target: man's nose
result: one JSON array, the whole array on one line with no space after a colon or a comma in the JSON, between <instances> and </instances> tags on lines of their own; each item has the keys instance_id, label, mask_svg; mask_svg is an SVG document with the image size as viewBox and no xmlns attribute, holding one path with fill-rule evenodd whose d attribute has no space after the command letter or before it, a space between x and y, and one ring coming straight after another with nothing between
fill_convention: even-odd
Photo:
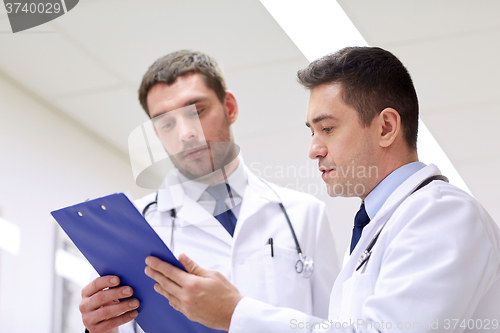
<instances>
[{"instance_id":1,"label":"man's nose","mask_svg":"<svg viewBox=\"0 0 500 333\"><path fill-rule=\"evenodd\" d=\"M313 137L309 150L309 158L312 159L317 159L322 158L326 156L328 152L327 149L322 140L318 139L320 138Z\"/></svg>"},{"instance_id":2,"label":"man's nose","mask_svg":"<svg viewBox=\"0 0 500 333\"><path fill-rule=\"evenodd\" d=\"M200 125L196 126L193 122L181 117L178 122L178 131L180 140L186 142L197 140L199 130L201 130Z\"/></svg>"}]
</instances>

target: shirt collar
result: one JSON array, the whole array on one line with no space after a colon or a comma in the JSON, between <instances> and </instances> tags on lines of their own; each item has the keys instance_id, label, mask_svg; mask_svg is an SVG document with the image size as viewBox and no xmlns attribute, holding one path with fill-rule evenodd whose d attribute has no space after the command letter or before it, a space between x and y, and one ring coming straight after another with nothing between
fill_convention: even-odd
<instances>
[{"instance_id":1,"label":"shirt collar","mask_svg":"<svg viewBox=\"0 0 500 333\"><path fill-rule=\"evenodd\" d=\"M233 173L228 176L227 181L232 190L239 196L243 198L248 182L248 176L242 163L241 158L237 167ZM200 198L209 186L209 184L204 183L192 180L188 178L176 169L179 180L186 195L195 201L199 201Z\"/></svg>"},{"instance_id":2,"label":"shirt collar","mask_svg":"<svg viewBox=\"0 0 500 333\"><path fill-rule=\"evenodd\" d=\"M395 170L382 180L368 195L364 200L365 208L370 220L372 220L392 193L405 181L412 175L426 166L423 162L413 162L412 163L406 164Z\"/></svg>"},{"instance_id":3,"label":"shirt collar","mask_svg":"<svg viewBox=\"0 0 500 333\"><path fill-rule=\"evenodd\" d=\"M184 175L177 169L177 171L176 169L177 176L184 191L185 195L186 195L195 201L198 201L201 196L208 187L209 185L205 183L200 182L190 179Z\"/></svg>"},{"instance_id":4,"label":"shirt collar","mask_svg":"<svg viewBox=\"0 0 500 333\"><path fill-rule=\"evenodd\" d=\"M242 198L243 198L244 195L248 184L248 176L243 165L242 161L240 159L238 166L235 171L228 176L227 181L227 182L231 188L231 190L235 192L236 194Z\"/></svg>"}]
</instances>

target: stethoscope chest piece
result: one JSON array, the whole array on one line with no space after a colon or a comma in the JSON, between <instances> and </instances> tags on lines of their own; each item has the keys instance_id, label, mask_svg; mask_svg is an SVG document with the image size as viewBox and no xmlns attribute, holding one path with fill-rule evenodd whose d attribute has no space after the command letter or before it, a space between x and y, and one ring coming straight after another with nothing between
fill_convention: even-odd
<instances>
[{"instance_id":1,"label":"stethoscope chest piece","mask_svg":"<svg viewBox=\"0 0 500 333\"><path fill-rule=\"evenodd\" d=\"M296 263L295 268L297 273L301 275L305 278L310 278L312 275L314 271L314 263L312 259L310 259L306 256L302 256L302 253L299 254L299 259Z\"/></svg>"}]
</instances>

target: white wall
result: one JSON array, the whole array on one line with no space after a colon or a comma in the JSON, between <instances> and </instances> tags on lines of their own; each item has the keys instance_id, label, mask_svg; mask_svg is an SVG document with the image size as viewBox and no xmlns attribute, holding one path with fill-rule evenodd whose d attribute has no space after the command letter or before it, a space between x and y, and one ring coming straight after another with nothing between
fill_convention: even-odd
<instances>
[{"instance_id":1,"label":"white wall","mask_svg":"<svg viewBox=\"0 0 500 333\"><path fill-rule=\"evenodd\" d=\"M121 191L130 190L137 196L145 193L135 186L127 157L119 154L100 142L98 138L59 116L56 110L28 92L20 90L0 73L0 216L18 225L21 230L21 246L18 254L14 255L0 249L0 333L52 333L53 285L54 270L53 263L56 224L50 215L50 211L91 198Z\"/></svg>"}]
</instances>

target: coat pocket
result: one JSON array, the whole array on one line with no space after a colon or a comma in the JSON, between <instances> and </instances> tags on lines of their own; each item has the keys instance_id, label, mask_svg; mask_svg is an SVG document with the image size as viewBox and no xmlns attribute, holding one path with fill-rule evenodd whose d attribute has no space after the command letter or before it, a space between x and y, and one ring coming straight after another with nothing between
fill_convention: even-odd
<instances>
[{"instance_id":1,"label":"coat pocket","mask_svg":"<svg viewBox=\"0 0 500 333\"><path fill-rule=\"evenodd\" d=\"M273 249L273 256L270 255L271 251L270 245L266 245L264 253L264 265L268 302L273 305L291 307L311 314L312 309L311 278L305 278L296 272L295 266L299 258L296 250L274 246Z\"/></svg>"}]
</instances>

